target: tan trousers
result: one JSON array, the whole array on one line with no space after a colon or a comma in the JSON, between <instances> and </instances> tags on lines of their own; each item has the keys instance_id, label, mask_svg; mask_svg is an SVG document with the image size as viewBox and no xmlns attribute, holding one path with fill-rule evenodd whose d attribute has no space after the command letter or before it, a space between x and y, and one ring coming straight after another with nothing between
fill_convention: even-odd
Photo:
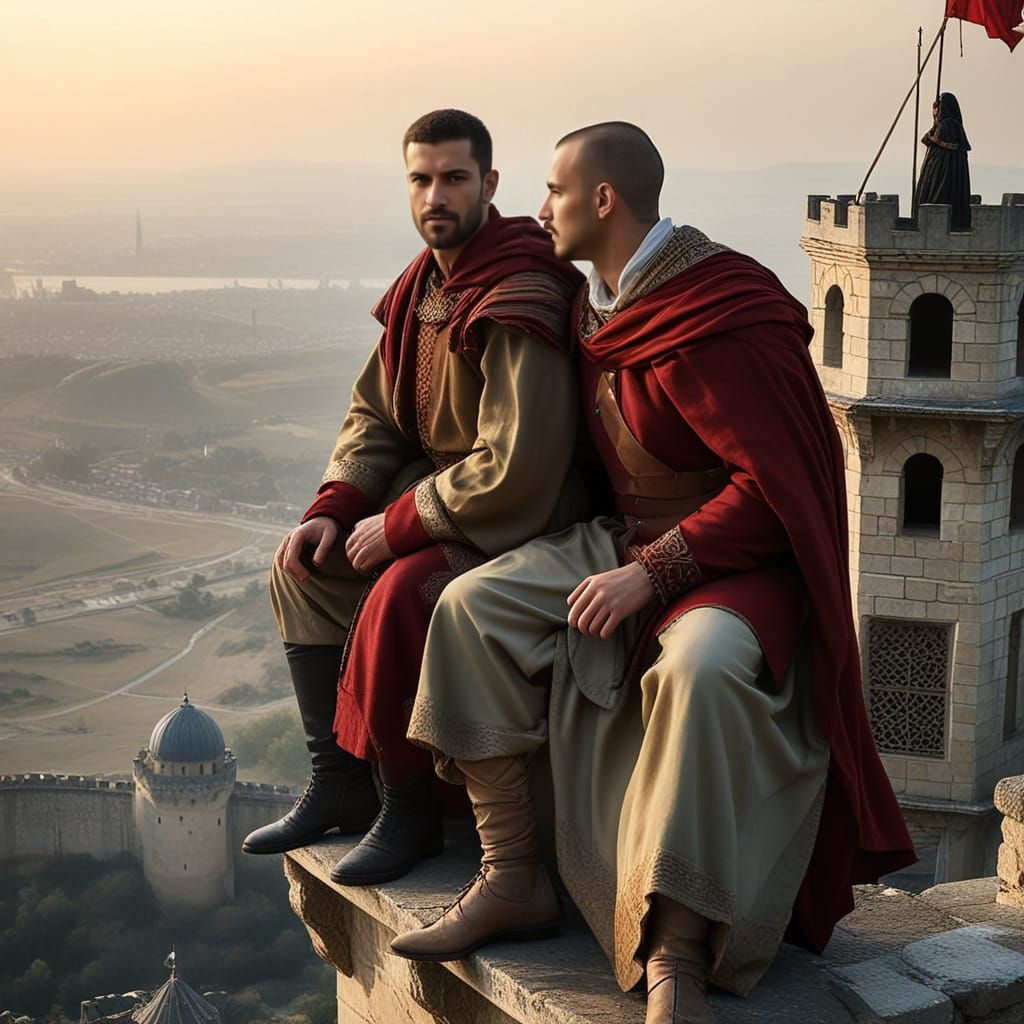
<instances>
[{"instance_id":1,"label":"tan trousers","mask_svg":"<svg viewBox=\"0 0 1024 1024\"><path fill-rule=\"evenodd\" d=\"M549 742L558 864L561 877L611 960L620 986L628 990L641 979L643 959L643 924L655 892L684 904L712 920L713 981L744 995L762 975L778 948L816 836L828 760L828 749L814 726L807 675L795 664L778 687L769 686L761 646L746 622L724 608L698 608L679 618L660 634L657 655L636 686L589 688L607 707L586 696L577 681L581 672L621 672L639 624L626 622L613 640L584 643L566 631L567 596L583 577L618 565L611 521L598 520L528 544L460 577L445 589L434 613L408 737L434 751L439 775L458 782L452 759L474 760L533 752ZM551 689L542 682L553 667Z\"/></svg>"},{"instance_id":2,"label":"tan trousers","mask_svg":"<svg viewBox=\"0 0 1024 1024\"><path fill-rule=\"evenodd\" d=\"M342 531L321 567L313 569L311 562L306 562L312 573L304 582L296 581L273 563L270 575L270 596L275 617L283 642L299 644L344 644L356 608L370 578L353 570L344 550L346 536ZM430 472L432 466L428 460L420 459L404 467L388 490L379 506L381 510L397 498L410 486Z\"/></svg>"}]
</instances>

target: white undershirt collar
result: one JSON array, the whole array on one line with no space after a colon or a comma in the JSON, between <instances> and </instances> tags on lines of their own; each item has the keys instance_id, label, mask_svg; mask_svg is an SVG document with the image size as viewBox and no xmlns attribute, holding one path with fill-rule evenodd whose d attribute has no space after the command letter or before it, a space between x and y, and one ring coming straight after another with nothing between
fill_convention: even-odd
<instances>
[{"instance_id":1,"label":"white undershirt collar","mask_svg":"<svg viewBox=\"0 0 1024 1024\"><path fill-rule=\"evenodd\" d=\"M626 296L629 289L649 263L668 241L674 229L670 217L665 217L658 221L649 231L621 272L618 283L618 294L614 295L596 270L592 269L589 275L589 297L591 305L596 309L605 312L612 310L620 300Z\"/></svg>"}]
</instances>

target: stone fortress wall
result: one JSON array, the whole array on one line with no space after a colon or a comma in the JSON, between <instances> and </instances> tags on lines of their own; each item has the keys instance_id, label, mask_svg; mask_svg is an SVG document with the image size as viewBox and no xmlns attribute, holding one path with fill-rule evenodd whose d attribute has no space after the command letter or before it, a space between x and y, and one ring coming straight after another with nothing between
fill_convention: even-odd
<instances>
[{"instance_id":1,"label":"stone fortress wall","mask_svg":"<svg viewBox=\"0 0 1024 1024\"><path fill-rule=\"evenodd\" d=\"M88 855L100 860L114 860L126 856L141 861L142 850L133 815L134 783L128 778L107 779L94 776L27 773L0 776L0 860ZM287 787L237 781L228 803L228 840L232 849L239 852L243 838L251 830L281 814L292 805L295 796Z\"/></svg>"}]
</instances>

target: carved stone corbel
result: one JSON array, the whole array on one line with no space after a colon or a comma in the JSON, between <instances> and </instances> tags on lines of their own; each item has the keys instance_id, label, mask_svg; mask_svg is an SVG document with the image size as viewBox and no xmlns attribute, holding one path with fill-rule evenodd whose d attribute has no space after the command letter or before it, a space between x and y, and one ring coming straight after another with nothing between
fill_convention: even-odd
<instances>
[{"instance_id":1,"label":"carved stone corbel","mask_svg":"<svg viewBox=\"0 0 1024 1024\"><path fill-rule=\"evenodd\" d=\"M284 857L284 871L289 884L289 903L293 911L305 925L315 952L319 956L346 977L352 977L354 972L350 937L346 915L346 902L332 889L289 858Z\"/></svg>"},{"instance_id":2,"label":"carved stone corbel","mask_svg":"<svg viewBox=\"0 0 1024 1024\"><path fill-rule=\"evenodd\" d=\"M990 470L994 464L996 453L1002 443L1011 424L1009 421L994 420L985 422L982 440L982 467Z\"/></svg>"}]
</instances>

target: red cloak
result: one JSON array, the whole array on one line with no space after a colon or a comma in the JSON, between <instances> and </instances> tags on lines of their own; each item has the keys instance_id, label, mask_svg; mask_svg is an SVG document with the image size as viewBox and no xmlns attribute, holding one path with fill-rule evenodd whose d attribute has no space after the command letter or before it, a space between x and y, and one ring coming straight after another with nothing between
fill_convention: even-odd
<instances>
[{"instance_id":1,"label":"red cloak","mask_svg":"<svg viewBox=\"0 0 1024 1024\"><path fill-rule=\"evenodd\" d=\"M808 601L815 719L830 746L830 764L818 840L795 904L788 937L816 950L824 949L836 922L853 908L852 884L868 882L916 861L912 842L872 738L864 702L850 593L844 459L838 434L807 347L813 333L804 310L770 271L746 256L728 250L700 261L645 295L579 343L586 359L604 369L620 371L621 381L646 379L669 398L678 416L651 415L649 403L621 404L623 415L641 443L677 470L692 468L672 459L673 437L694 436L730 470L735 484L678 525L702 570L700 583L668 606L655 625L659 628L688 608L710 603L738 609L755 624L767 655L779 646L779 632L788 632L794 616L781 613L777 565L761 564L744 547L745 507L760 501L782 525Z\"/></svg>"},{"instance_id":2,"label":"red cloak","mask_svg":"<svg viewBox=\"0 0 1024 1024\"><path fill-rule=\"evenodd\" d=\"M479 327L485 319L516 327L550 344L562 348L570 337L567 298L580 281L580 274L572 265L556 259L549 235L531 217L502 217L494 205L489 206L488 222L479 230L459 256L440 291L453 297L454 307L449 320L449 347L453 352L474 355L479 351ZM413 312L436 263L428 247L417 256L374 307L373 316L385 327L380 349L392 382L413 377L419 323ZM502 282L513 275L527 273L535 275L526 294L514 288L510 291L501 288Z\"/></svg>"}]
</instances>

